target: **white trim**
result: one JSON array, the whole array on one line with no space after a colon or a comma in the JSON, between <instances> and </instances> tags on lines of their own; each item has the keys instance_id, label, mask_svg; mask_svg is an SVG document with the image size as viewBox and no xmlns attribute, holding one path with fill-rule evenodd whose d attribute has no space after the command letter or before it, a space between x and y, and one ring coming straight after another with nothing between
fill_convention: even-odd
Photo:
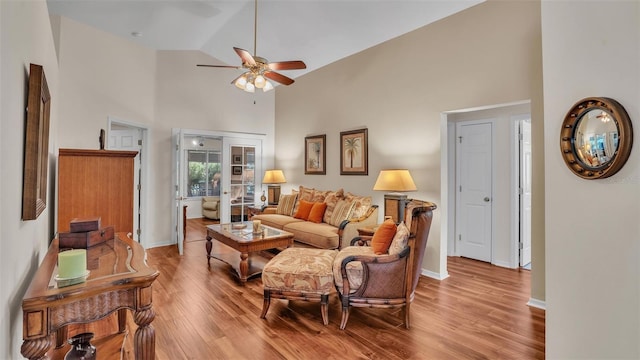
<instances>
[{"instance_id":1,"label":"white trim","mask_svg":"<svg viewBox=\"0 0 640 360\"><path fill-rule=\"evenodd\" d=\"M499 266L500 267L512 269L516 268L518 267L513 267L509 262L501 261L493 261L491 264L495 266Z\"/></svg>"},{"instance_id":2,"label":"white trim","mask_svg":"<svg viewBox=\"0 0 640 360\"><path fill-rule=\"evenodd\" d=\"M544 301L532 298L531 297L527 303L528 306L538 308L546 311L546 302Z\"/></svg>"},{"instance_id":3,"label":"white trim","mask_svg":"<svg viewBox=\"0 0 640 360\"><path fill-rule=\"evenodd\" d=\"M448 272L440 273L433 272L422 268L421 275L441 281L449 277L449 276Z\"/></svg>"},{"instance_id":4,"label":"white trim","mask_svg":"<svg viewBox=\"0 0 640 360\"><path fill-rule=\"evenodd\" d=\"M511 221L511 237L510 248L511 246L510 256L511 268L518 268L520 265L520 256L519 252L521 239L520 238L520 200L519 192L520 182L520 141L519 137L521 136L520 122L524 120L531 119L531 113L524 114L512 115L509 119L511 123L510 129L512 154L517 155L511 157L511 168L512 166L510 199L511 207L510 215Z\"/></svg>"}]
</instances>

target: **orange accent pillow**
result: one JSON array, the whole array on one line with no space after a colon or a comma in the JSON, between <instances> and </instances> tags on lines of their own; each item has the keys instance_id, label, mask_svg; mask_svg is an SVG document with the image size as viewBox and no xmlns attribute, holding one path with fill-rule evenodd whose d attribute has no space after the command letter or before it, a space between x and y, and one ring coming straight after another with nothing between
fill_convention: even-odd
<instances>
[{"instance_id":1,"label":"orange accent pillow","mask_svg":"<svg viewBox=\"0 0 640 360\"><path fill-rule=\"evenodd\" d=\"M309 215L314 204L313 202L309 202L304 200L300 200L298 208L295 214L294 213L294 218L305 220L308 220Z\"/></svg>"},{"instance_id":2,"label":"orange accent pillow","mask_svg":"<svg viewBox=\"0 0 640 360\"><path fill-rule=\"evenodd\" d=\"M314 203L308 217L308 221L310 221L316 223L321 223L323 220L324 213L327 207L327 204L323 202L318 202Z\"/></svg>"},{"instance_id":3,"label":"orange accent pillow","mask_svg":"<svg viewBox=\"0 0 640 360\"><path fill-rule=\"evenodd\" d=\"M397 230L397 226L392 219L388 219L381 224L375 232L373 236L371 241L371 245L372 249L376 255L386 254L394 237Z\"/></svg>"}]
</instances>

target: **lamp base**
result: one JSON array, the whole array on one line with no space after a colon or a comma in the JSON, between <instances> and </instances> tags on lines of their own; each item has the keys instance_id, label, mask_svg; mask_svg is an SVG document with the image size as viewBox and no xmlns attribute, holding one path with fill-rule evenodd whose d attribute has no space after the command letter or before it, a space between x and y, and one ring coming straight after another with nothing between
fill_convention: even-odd
<instances>
[{"instance_id":1,"label":"lamp base","mask_svg":"<svg viewBox=\"0 0 640 360\"><path fill-rule=\"evenodd\" d=\"M280 194L280 189L281 189L280 185L268 185L268 204L271 205L278 205Z\"/></svg>"},{"instance_id":2,"label":"lamp base","mask_svg":"<svg viewBox=\"0 0 640 360\"><path fill-rule=\"evenodd\" d=\"M397 223L404 221L406 205L408 201L408 197L404 194L398 193L389 193L384 195L384 214L385 218L389 216Z\"/></svg>"}]
</instances>

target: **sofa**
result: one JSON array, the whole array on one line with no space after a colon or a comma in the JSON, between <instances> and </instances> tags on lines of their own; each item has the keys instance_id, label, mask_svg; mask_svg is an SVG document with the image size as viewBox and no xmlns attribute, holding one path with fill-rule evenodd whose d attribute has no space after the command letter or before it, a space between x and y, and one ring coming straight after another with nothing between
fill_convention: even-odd
<instances>
[{"instance_id":1,"label":"sofa","mask_svg":"<svg viewBox=\"0 0 640 360\"><path fill-rule=\"evenodd\" d=\"M358 235L357 229L361 227L372 227L378 223L378 206L371 204L371 196L359 196L349 192L345 193L342 189L334 190L320 190L300 186L298 190L293 190L291 194L281 194L277 207L268 207L260 214L252 216L252 220L260 220L262 224L293 233L295 243L323 249L338 249L349 245L350 240Z\"/></svg>"},{"instance_id":2,"label":"sofa","mask_svg":"<svg viewBox=\"0 0 640 360\"><path fill-rule=\"evenodd\" d=\"M209 219L215 220L219 220L220 215L219 210L219 203L220 199L219 196L203 196L202 199L202 215Z\"/></svg>"}]
</instances>

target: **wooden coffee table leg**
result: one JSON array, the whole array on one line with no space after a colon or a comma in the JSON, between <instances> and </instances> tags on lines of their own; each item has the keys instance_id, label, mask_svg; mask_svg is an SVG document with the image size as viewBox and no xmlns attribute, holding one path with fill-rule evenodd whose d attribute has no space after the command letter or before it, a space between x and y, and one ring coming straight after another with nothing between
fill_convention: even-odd
<instances>
[{"instance_id":1,"label":"wooden coffee table leg","mask_svg":"<svg viewBox=\"0 0 640 360\"><path fill-rule=\"evenodd\" d=\"M241 259L240 266L240 280L243 285L245 284L247 280L249 267L248 262L248 253L241 253L240 257Z\"/></svg>"},{"instance_id":2,"label":"wooden coffee table leg","mask_svg":"<svg viewBox=\"0 0 640 360\"><path fill-rule=\"evenodd\" d=\"M207 234L206 240L207 240L206 244L207 258L208 265L210 265L211 252L212 248L212 237L208 235Z\"/></svg>"}]
</instances>

